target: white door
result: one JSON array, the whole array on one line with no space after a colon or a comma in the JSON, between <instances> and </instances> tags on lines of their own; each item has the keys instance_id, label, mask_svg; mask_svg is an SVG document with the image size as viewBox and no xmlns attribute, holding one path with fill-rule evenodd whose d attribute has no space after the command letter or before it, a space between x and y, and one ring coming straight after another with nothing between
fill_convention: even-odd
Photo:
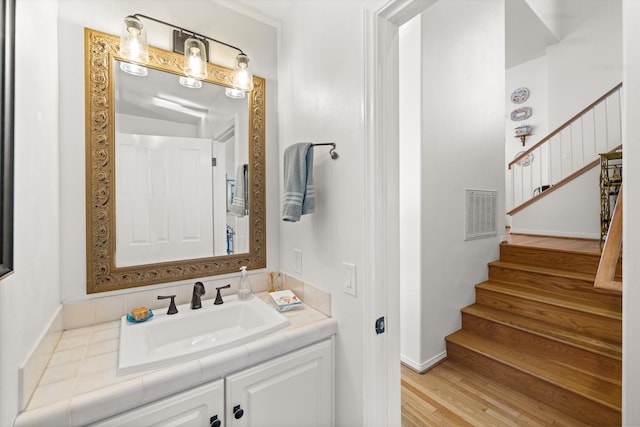
<instances>
[{"instance_id":1,"label":"white door","mask_svg":"<svg viewBox=\"0 0 640 427\"><path fill-rule=\"evenodd\" d=\"M118 134L116 150L117 173L116 178L116 266L120 267L213 256L213 235L211 141L207 139L125 134Z\"/></svg>"},{"instance_id":2,"label":"white door","mask_svg":"<svg viewBox=\"0 0 640 427\"><path fill-rule=\"evenodd\" d=\"M102 421L91 426L96 427L141 427L145 426L164 427L208 427L224 425L223 413L224 401L224 383L221 379L169 397Z\"/></svg>"},{"instance_id":3,"label":"white door","mask_svg":"<svg viewBox=\"0 0 640 427\"><path fill-rule=\"evenodd\" d=\"M333 340L327 340L226 377L226 427L305 427L310 426L325 427L334 425L334 397Z\"/></svg>"},{"instance_id":4,"label":"white door","mask_svg":"<svg viewBox=\"0 0 640 427\"><path fill-rule=\"evenodd\" d=\"M226 146L225 142L211 141L212 149L212 158L216 160L212 163L212 183L213 223L213 232L214 256L222 256L227 254L227 237L226 233L227 217L226 206L227 208L227 199Z\"/></svg>"}]
</instances>

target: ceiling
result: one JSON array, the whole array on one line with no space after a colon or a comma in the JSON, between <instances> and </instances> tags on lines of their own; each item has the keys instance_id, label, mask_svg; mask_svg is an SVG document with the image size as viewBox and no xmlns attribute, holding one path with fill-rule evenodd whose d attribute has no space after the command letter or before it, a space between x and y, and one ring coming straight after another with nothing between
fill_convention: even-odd
<instances>
[{"instance_id":1,"label":"ceiling","mask_svg":"<svg viewBox=\"0 0 640 427\"><path fill-rule=\"evenodd\" d=\"M601 8L610 6L612 0L505 0L505 33L506 41L505 45L506 69L544 55L547 47L558 42L574 31L586 20L591 19ZM335 0L213 0L226 6L276 25L285 17L296 3L303 1L320 1L335 2Z\"/></svg>"},{"instance_id":2,"label":"ceiling","mask_svg":"<svg viewBox=\"0 0 640 427\"><path fill-rule=\"evenodd\" d=\"M575 31L586 21L592 19L603 7L610 7L612 0L505 0L505 39L506 69L510 68L546 54L546 48L558 42Z\"/></svg>"}]
</instances>

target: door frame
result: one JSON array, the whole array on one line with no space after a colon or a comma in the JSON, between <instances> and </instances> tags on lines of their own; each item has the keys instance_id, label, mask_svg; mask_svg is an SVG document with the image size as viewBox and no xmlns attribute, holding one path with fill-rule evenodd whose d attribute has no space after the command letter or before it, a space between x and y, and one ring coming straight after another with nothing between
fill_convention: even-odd
<instances>
[{"instance_id":1,"label":"door frame","mask_svg":"<svg viewBox=\"0 0 640 427\"><path fill-rule=\"evenodd\" d=\"M399 219L398 202L399 179L398 98L399 87L398 64L398 28L438 0L391 0L375 11L365 10L365 74L364 85L365 149L365 205L367 214L365 220L365 261L364 282L370 286L370 290L364 293L364 355L363 413L364 426L399 426L401 422L400 397L400 335L399 314L400 310L399 263ZM375 328L376 320L385 317L385 333L377 334Z\"/></svg>"}]
</instances>

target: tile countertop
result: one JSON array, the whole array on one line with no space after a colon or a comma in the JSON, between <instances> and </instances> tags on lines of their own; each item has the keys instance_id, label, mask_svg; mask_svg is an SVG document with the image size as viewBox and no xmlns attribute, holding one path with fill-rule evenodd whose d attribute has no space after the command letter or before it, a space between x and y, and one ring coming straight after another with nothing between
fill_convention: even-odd
<instances>
[{"instance_id":1,"label":"tile countertop","mask_svg":"<svg viewBox=\"0 0 640 427\"><path fill-rule=\"evenodd\" d=\"M14 427L41 426L75 426L86 425L141 406L159 399L220 378L231 373L303 347L330 337L337 332L337 322L306 304L302 308L283 312L290 322L289 326L252 342L194 360L159 369L117 377L118 350L120 320L64 331L41 379L25 411L17 416ZM264 293L257 296L268 302L268 294Z\"/></svg>"}]
</instances>

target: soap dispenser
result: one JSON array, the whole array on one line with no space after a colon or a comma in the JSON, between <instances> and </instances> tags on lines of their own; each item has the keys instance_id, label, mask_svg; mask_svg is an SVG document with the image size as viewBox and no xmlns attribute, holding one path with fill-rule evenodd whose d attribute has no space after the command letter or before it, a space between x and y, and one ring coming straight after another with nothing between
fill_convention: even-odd
<instances>
[{"instance_id":1,"label":"soap dispenser","mask_svg":"<svg viewBox=\"0 0 640 427\"><path fill-rule=\"evenodd\" d=\"M250 282L248 277L246 273L246 266L243 266L239 269L242 271L239 285L238 298L240 300L249 300L252 296L252 291Z\"/></svg>"}]
</instances>

